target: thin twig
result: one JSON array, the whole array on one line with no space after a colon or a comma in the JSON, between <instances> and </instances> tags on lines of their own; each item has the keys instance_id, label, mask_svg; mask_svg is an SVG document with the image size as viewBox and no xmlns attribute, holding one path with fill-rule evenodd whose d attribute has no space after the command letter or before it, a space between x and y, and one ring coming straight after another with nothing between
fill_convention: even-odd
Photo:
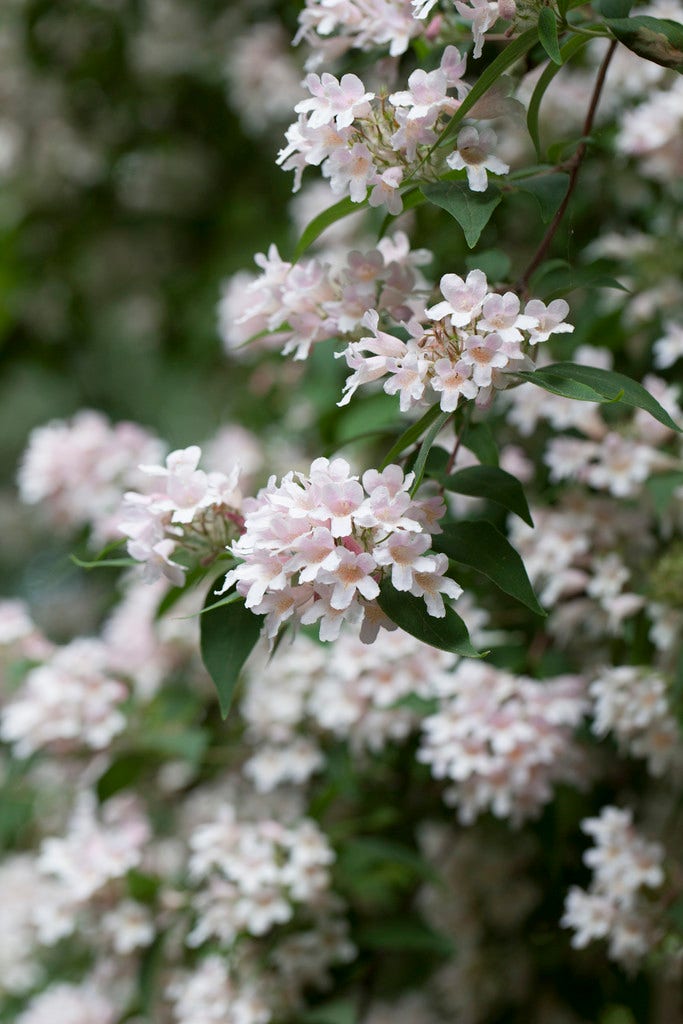
<instances>
[{"instance_id":1,"label":"thin twig","mask_svg":"<svg viewBox=\"0 0 683 1024\"><path fill-rule=\"evenodd\" d=\"M582 131L582 140L568 163L570 170L567 192L533 258L517 285L517 290L528 296L528 284L532 275L546 256L565 213L577 181L580 168L587 149L587 137L590 135L608 68L617 44L615 39L610 44L601 64L596 80L590 104Z\"/></svg>"}]
</instances>

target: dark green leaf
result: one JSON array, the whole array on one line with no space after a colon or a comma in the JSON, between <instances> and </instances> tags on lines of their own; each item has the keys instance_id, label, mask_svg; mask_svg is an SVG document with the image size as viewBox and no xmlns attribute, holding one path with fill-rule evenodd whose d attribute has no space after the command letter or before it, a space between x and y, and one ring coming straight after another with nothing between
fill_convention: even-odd
<instances>
[{"instance_id":1,"label":"dark green leaf","mask_svg":"<svg viewBox=\"0 0 683 1024\"><path fill-rule=\"evenodd\" d=\"M482 232L502 198L501 191L494 186L489 186L485 192L472 192L466 182L440 182L422 186L422 191L428 201L446 210L462 227L468 247L472 248L476 245Z\"/></svg>"},{"instance_id":2,"label":"dark green leaf","mask_svg":"<svg viewBox=\"0 0 683 1024\"><path fill-rule=\"evenodd\" d=\"M356 1024L358 1019L354 1003L350 1000L336 1000L315 1008L304 1014L300 1019L303 1024Z\"/></svg>"},{"instance_id":3,"label":"dark green leaf","mask_svg":"<svg viewBox=\"0 0 683 1024\"><path fill-rule=\"evenodd\" d=\"M660 516L666 511L674 497L675 493L679 488L683 488L683 472L669 472L655 475L649 478L646 482L646 486L651 496L656 511Z\"/></svg>"},{"instance_id":4,"label":"dark green leaf","mask_svg":"<svg viewBox=\"0 0 683 1024\"><path fill-rule=\"evenodd\" d=\"M390 464L405 450L415 444L427 429L441 413L439 405L434 405L415 423L414 423L403 432L382 461L380 465L381 471Z\"/></svg>"},{"instance_id":5,"label":"dark green leaf","mask_svg":"<svg viewBox=\"0 0 683 1024\"><path fill-rule=\"evenodd\" d=\"M540 209L542 222L548 223L556 213L566 195L570 177L564 173L552 173L514 181L514 188L530 193L536 200Z\"/></svg>"},{"instance_id":6,"label":"dark green leaf","mask_svg":"<svg viewBox=\"0 0 683 1024\"><path fill-rule=\"evenodd\" d=\"M660 404L644 387L623 374L612 371L565 362L556 364L531 372L520 372L518 376L556 394L585 401L608 402L619 401L628 406L643 409L668 428L677 432L683 431Z\"/></svg>"},{"instance_id":7,"label":"dark green leaf","mask_svg":"<svg viewBox=\"0 0 683 1024\"><path fill-rule=\"evenodd\" d=\"M490 427L486 422L470 424L466 428L462 436L462 444L476 456L482 464L498 466L499 462L498 448Z\"/></svg>"},{"instance_id":8,"label":"dark green leaf","mask_svg":"<svg viewBox=\"0 0 683 1024\"><path fill-rule=\"evenodd\" d=\"M634 16L626 18L607 19L606 23L617 39L638 55L660 65L683 73L683 25L675 21L644 16Z\"/></svg>"},{"instance_id":9,"label":"dark green leaf","mask_svg":"<svg viewBox=\"0 0 683 1024\"><path fill-rule=\"evenodd\" d=\"M453 954L454 947L451 939L429 928L420 921L402 918L385 921L380 924L367 925L359 930L356 937L359 945L367 949L397 951L430 952L448 956Z\"/></svg>"},{"instance_id":10,"label":"dark green leaf","mask_svg":"<svg viewBox=\"0 0 683 1024\"><path fill-rule=\"evenodd\" d=\"M531 283L533 292L546 300L565 295L578 288L609 288L629 292L627 288L609 274L610 262L602 260L584 267L576 268L562 260L552 260L544 264L534 276Z\"/></svg>"},{"instance_id":11,"label":"dark green leaf","mask_svg":"<svg viewBox=\"0 0 683 1024\"><path fill-rule=\"evenodd\" d=\"M633 4L634 0L598 0L596 6L602 16L608 19L623 19L628 17Z\"/></svg>"},{"instance_id":12,"label":"dark green leaf","mask_svg":"<svg viewBox=\"0 0 683 1024\"><path fill-rule=\"evenodd\" d=\"M149 763L149 759L144 753L137 753L125 754L116 759L99 778L96 788L99 801L103 802L116 793L136 783Z\"/></svg>"},{"instance_id":13,"label":"dark green leaf","mask_svg":"<svg viewBox=\"0 0 683 1024\"><path fill-rule=\"evenodd\" d=\"M529 133L533 142L539 159L541 158L540 136L539 129L539 112L542 99L548 87L560 69L560 65L549 63L538 80L530 101L527 112L527 125ZM562 63L566 63L589 40L584 36L573 36L561 48Z\"/></svg>"},{"instance_id":14,"label":"dark green leaf","mask_svg":"<svg viewBox=\"0 0 683 1024\"><path fill-rule=\"evenodd\" d=\"M556 17L553 9L549 7L543 7L540 12L538 24L538 32L540 42L547 54L554 63L561 66L563 62L560 50Z\"/></svg>"},{"instance_id":15,"label":"dark green leaf","mask_svg":"<svg viewBox=\"0 0 683 1024\"><path fill-rule=\"evenodd\" d=\"M109 559L100 559L92 561L86 561L82 560L72 553L69 557L71 562L81 568L87 569L104 568L118 568L135 566L141 564L131 558Z\"/></svg>"},{"instance_id":16,"label":"dark green leaf","mask_svg":"<svg viewBox=\"0 0 683 1024\"><path fill-rule=\"evenodd\" d=\"M511 267L511 260L507 253L497 249L478 251L475 255L469 255L464 258L468 270L481 269L490 281L505 281L508 277Z\"/></svg>"},{"instance_id":17,"label":"dark green leaf","mask_svg":"<svg viewBox=\"0 0 683 1024\"><path fill-rule=\"evenodd\" d=\"M367 201L360 203L353 203L349 196L344 198L315 217L307 226L301 236L294 250L293 261L296 262L305 251L313 244L326 228L341 219L367 206Z\"/></svg>"},{"instance_id":18,"label":"dark green leaf","mask_svg":"<svg viewBox=\"0 0 683 1024\"><path fill-rule=\"evenodd\" d=\"M440 649L470 657L481 657L471 643L466 626L460 617L446 603L446 614L444 618L436 618L428 613L424 600L408 593L396 591L388 580L382 584L378 602L381 608L390 619L402 629L423 642Z\"/></svg>"},{"instance_id":19,"label":"dark green leaf","mask_svg":"<svg viewBox=\"0 0 683 1024\"><path fill-rule=\"evenodd\" d=\"M396 215L387 214L383 221L378 234L378 239L383 238L393 222L399 217L409 210L413 209L425 202L425 197L417 186L406 190L402 195L402 212Z\"/></svg>"},{"instance_id":20,"label":"dark green leaf","mask_svg":"<svg viewBox=\"0 0 683 1024\"><path fill-rule=\"evenodd\" d=\"M424 475L425 466L429 452L436 438L441 431L452 414L451 412L441 412L432 424L426 434L412 469L415 475L415 478L411 486L410 491L411 497L415 494L421 483Z\"/></svg>"},{"instance_id":21,"label":"dark green leaf","mask_svg":"<svg viewBox=\"0 0 683 1024\"><path fill-rule=\"evenodd\" d=\"M536 26L525 31L515 39L508 43L505 47L480 75L470 91L444 129L436 143L435 147L453 135L468 113L482 96L497 82L504 71L515 63L534 46L538 38L538 30Z\"/></svg>"},{"instance_id":22,"label":"dark green leaf","mask_svg":"<svg viewBox=\"0 0 683 1024\"><path fill-rule=\"evenodd\" d=\"M245 607L243 600L213 608L200 618L200 644L202 660L216 687L222 716L226 717L230 709L241 669L259 638L263 619ZM214 603L214 588L212 585L207 596L205 608Z\"/></svg>"},{"instance_id":23,"label":"dark green leaf","mask_svg":"<svg viewBox=\"0 0 683 1024\"><path fill-rule=\"evenodd\" d=\"M437 479L446 490L495 502L518 516L533 527L533 522L525 494L520 482L512 475L496 467L481 465L464 468L449 476L437 475Z\"/></svg>"},{"instance_id":24,"label":"dark green leaf","mask_svg":"<svg viewBox=\"0 0 683 1024\"><path fill-rule=\"evenodd\" d=\"M153 903L160 886L160 880L155 877L139 871L135 869L130 869L126 876L129 893L131 898L141 903Z\"/></svg>"},{"instance_id":25,"label":"dark green leaf","mask_svg":"<svg viewBox=\"0 0 683 1024\"><path fill-rule=\"evenodd\" d=\"M486 576L502 591L520 602L538 615L546 614L538 602L519 554L503 534L486 520L475 521L464 521L445 527L444 532L433 537L433 549L444 553L454 561L472 568Z\"/></svg>"},{"instance_id":26,"label":"dark green leaf","mask_svg":"<svg viewBox=\"0 0 683 1024\"><path fill-rule=\"evenodd\" d=\"M159 619L168 612L189 589L204 578L208 571L205 567L199 566L187 572L184 587L171 587L161 600L156 611L155 618Z\"/></svg>"},{"instance_id":27,"label":"dark green leaf","mask_svg":"<svg viewBox=\"0 0 683 1024\"><path fill-rule=\"evenodd\" d=\"M194 728L179 728L172 730L157 732L146 737L141 743L145 750L155 754L167 757L180 758L195 764L201 762L204 753L208 744L209 737L207 732L199 727Z\"/></svg>"}]
</instances>

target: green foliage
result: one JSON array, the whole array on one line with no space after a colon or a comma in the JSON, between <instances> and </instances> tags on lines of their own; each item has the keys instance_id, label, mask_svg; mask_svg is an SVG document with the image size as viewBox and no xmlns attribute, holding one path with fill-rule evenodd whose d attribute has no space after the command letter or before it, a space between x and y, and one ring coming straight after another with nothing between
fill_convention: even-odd
<instances>
[{"instance_id":1,"label":"green foliage","mask_svg":"<svg viewBox=\"0 0 683 1024\"><path fill-rule=\"evenodd\" d=\"M566 195L570 177L565 173L549 173L514 180L514 187L533 196L539 207L542 221L547 224L553 217L559 208Z\"/></svg>"},{"instance_id":2,"label":"green foliage","mask_svg":"<svg viewBox=\"0 0 683 1024\"><path fill-rule=\"evenodd\" d=\"M606 23L616 38L639 56L665 67L683 73L683 27L680 23L669 20L640 15L626 18L607 18Z\"/></svg>"},{"instance_id":3,"label":"green foliage","mask_svg":"<svg viewBox=\"0 0 683 1024\"><path fill-rule=\"evenodd\" d=\"M445 210L456 220L463 230L467 244L471 248L475 247L484 229L502 198L500 190L491 184L485 192L473 192L466 182L441 182L421 186L421 190L427 200Z\"/></svg>"},{"instance_id":4,"label":"green foliage","mask_svg":"<svg viewBox=\"0 0 683 1024\"><path fill-rule=\"evenodd\" d=\"M444 553L455 562L473 569L485 576L502 591L524 605L534 613L542 616L546 614L537 599L527 575L523 562L518 553L503 534L499 532L494 525L485 520L472 521L462 521L444 528L443 533L433 537L433 549Z\"/></svg>"},{"instance_id":5,"label":"green foliage","mask_svg":"<svg viewBox=\"0 0 683 1024\"><path fill-rule=\"evenodd\" d=\"M527 127L539 160L541 159L541 152L539 125L539 116L542 99L546 91L563 64L567 63L588 41L586 36L572 36L560 49L561 63L549 63L538 80L530 100L527 110Z\"/></svg>"},{"instance_id":6,"label":"green foliage","mask_svg":"<svg viewBox=\"0 0 683 1024\"><path fill-rule=\"evenodd\" d=\"M294 250L293 260L296 262L305 251L316 241L326 228L353 213L365 207L368 203L354 203L349 197L345 197L315 217L304 230Z\"/></svg>"},{"instance_id":7,"label":"green foliage","mask_svg":"<svg viewBox=\"0 0 683 1024\"><path fill-rule=\"evenodd\" d=\"M461 494L485 499L498 504L513 513L533 527L533 522L526 497L523 488L517 479L508 473L496 467L483 465L464 468L450 475L432 474L446 490Z\"/></svg>"},{"instance_id":8,"label":"green foliage","mask_svg":"<svg viewBox=\"0 0 683 1024\"><path fill-rule=\"evenodd\" d=\"M469 657L480 657L479 652L472 646L467 628L462 620L446 602L444 618L438 619L428 613L424 600L405 592L396 591L389 581L385 580L382 585L378 602L382 610L395 624L418 639L436 648Z\"/></svg>"},{"instance_id":9,"label":"green foliage","mask_svg":"<svg viewBox=\"0 0 683 1024\"><path fill-rule=\"evenodd\" d=\"M217 689L221 713L225 719L230 710L241 670L260 636L263 617L254 614L240 601L220 604L212 608L215 583L209 590L205 604L206 613L201 616L201 628L200 647L203 662Z\"/></svg>"},{"instance_id":10,"label":"green foliage","mask_svg":"<svg viewBox=\"0 0 683 1024\"><path fill-rule=\"evenodd\" d=\"M450 412L442 412L436 418L429 428L412 467L415 477L410 489L411 495L415 494L422 481L425 471L426 462L431 448L438 435L452 415Z\"/></svg>"},{"instance_id":11,"label":"green foliage","mask_svg":"<svg viewBox=\"0 0 683 1024\"><path fill-rule=\"evenodd\" d=\"M563 57L560 50L558 35L557 23L554 11L551 7L542 7L539 15L538 28L539 41L550 58L556 65L561 66L563 62Z\"/></svg>"},{"instance_id":12,"label":"green foliage","mask_svg":"<svg viewBox=\"0 0 683 1024\"><path fill-rule=\"evenodd\" d=\"M582 401L605 402L620 402L633 408L643 409L668 428L681 433L683 428L676 424L671 417L661 405L644 387L623 374L612 371L570 363L558 363L532 372L519 372L519 377L555 394Z\"/></svg>"}]
</instances>

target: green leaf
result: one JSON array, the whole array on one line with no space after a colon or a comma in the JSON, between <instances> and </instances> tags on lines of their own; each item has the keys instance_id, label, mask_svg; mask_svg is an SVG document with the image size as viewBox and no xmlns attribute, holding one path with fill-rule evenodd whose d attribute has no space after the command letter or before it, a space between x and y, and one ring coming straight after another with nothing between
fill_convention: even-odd
<instances>
[{"instance_id":1,"label":"green leaf","mask_svg":"<svg viewBox=\"0 0 683 1024\"><path fill-rule=\"evenodd\" d=\"M548 223L556 213L566 195L569 183L569 176L564 173L552 173L524 179L518 179L514 181L514 187L530 194L535 198L540 208L541 218L544 223Z\"/></svg>"},{"instance_id":2,"label":"green leaf","mask_svg":"<svg viewBox=\"0 0 683 1024\"><path fill-rule=\"evenodd\" d=\"M300 1019L303 1024L356 1024L358 1019L354 1003L350 1000L336 1000L313 1009L303 1015Z\"/></svg>"},{"instance_id":3,"label":"green leaf","mask_svg":"<svg viewBox=\"0 0 683 1024\"><path fill-rule=\"evenodd\" d=\"M536 614L545 616L545 612L538 602L519 554L503 534L486 520L464 521L445 527L443 534L433 536L432 546L434 550L445 553L453 561L471 567L485 576L506 594L513 597Z\"/></svg>"},{"instance_id":4,"label":"green leaf","mask_svg":"<svg viewBox=\"0 0 683 1024\"><path fill-rule=\"evenodd\" d=\"M532 372L520 372L517 376L533 383L555 394L584 401L605 402L619 401L628 406L644 410L669 429L683 434L683 428L679 427L655 398L641 385L623 374L613 371L564 362L555 364Z\"/></svg>"},{"instance_id":5,"label":"green leaf","mask_svg":"<svg viewBox=\"0 0 683 1024\"><path fill-rule=\"evenodd\" d=\"M424 439L412 469L415 475L415 478L409 492L413 497L422 481L429 452L436 438L443 428L448 420L452 416L452 412L442 412L437 417L430 427Z\"/></svg>"},{"instance_id":6,"label":"green leaf","mask_svg":"<svg viewBox=\"0 0 683 1024\"><path fill-rule=\"evenodd\" d=\"M229 712L241 670L248 657L259 638L263 620L262 616L256 615L246 608L242 600L229 604L223 604L212 608L200 617L200 645L202 660L217 689L221 712L224 718ZM215 583L210 589L205 604L205 610L213 603Z\"/></svg>"},{"instance_id":7,"label":"green leaf","mask_svg":"<svg viewBox=\"0 0 683 1024\"><path fill-rule=\"evenodd\" d=\"M418 920L409 920L399 918L394 920L386 920L379 924L373 924L360 928L356 935L360 948L388 951L430 952L446 956L453 955L454 947L452 940L446 936L434 931Z\"/></svg>"},{"instance_id":8,"label":"green leaf","mask_svg":"<svg viewBox=\"0 0 683 1024\"><path fill-rule=\"evenodd\" d=\"M538 37L538 30L535 26L523 32L515 39L508 43L505 47L480 75L474 85L442 132L435 144L434 148L453 135L468 113L476 103L499 79L503 72L528 52L536 44Z\"/></svg>"},{"instance_id":9,"label":"green leaf","mask_svg":"<svg viewBox=\"0 0 683 1024\"><path fill-rule=\"evenodd\" d=\"M539 124L539 116L541 101L547 89L560 69L560 65L549 63L538 80L529 104L527 114L527 127L535 147L538 158L541 159L541 154ZM561 48L562 63L566 63L588 42L588 38L584 36L573 36Z\"/></svg>"},{"instance_id":10,"label":"green leaf","mask_svg":"<svg viewBox=\"0 0 683 1024\"><path fill-rule=\"evenodd\" d=\"M436 478L446 490L495 502L518 516L533 527L533 522L525 494L520 482L513 476L501 469L492 466L480 465L465 468L449 476L437 475Z\"/></svg>"},{"instance_id":11,"label":"green leaf","mask_svg":"<svg viewBox=\"0 0 683 1024\"><path fill-rule=\"evenodd\" d=\"M465 257L465 263L468 270L481 269L490 281L506 281L510 272L512 262L507 253L497 249L490 249L481 251Z\"/></svg>"},{"instance_id":12,"label":"green leaf","mask_svg":"<svg viewBox=\"0 0 683 1024\"><path fill-rule=\"evenodd\" d=\"M467 628L461 618L446 603L446 614L444 618L436 618L428 613L424 600L408 593L396 591L387 579L381 587L378 603L387 616L399 627L423 642L440 649L468 657L477 657L481 656L471 644Z\"/></svg>"},{"instance_id":13,"label":"green leaf","mask_svg":"<svg viewBox=\"0 0 683 1024\"><path fill-rule=\"evenodd\" d=\"M485 192L472 192L466 182L439 182L434 184L423 185L421 189L427 200L447 211L462 227L468 247L472 248L476 245L482 232L502 198L500 190L494 186L489 186Z\"/></svg>"},{"instance_id":14,"label":"green leaf","mask_svg":"<svg viewBox=\"0 0 683 1024\"><path fill-rule=\"evenodd\" d=\"M598 0L596 6L602 16L607 19L620 19L627 18L633 5L634 0Z\"/></svg>"},{"instance_id":15,"label":"green leaf","mask_svg":"<svg viewBox=\"0 0 683 1024\"><path fill-rule=\"evenodd\" d=\"M541 266L532 279L531 284L533 293L546 300L559 297L579 288L610 288L627 292L630 290L609 274L612 264L607 260L599 260L585 267L575 268L563 260L549 260Z\"/></svg>"},{"instance_id":16,"label":"green leaf","mask_svg":"<svg viewBox=\"0 0 683 1024\"><path fill-rule=\"evenodd\" d=\"M139 871L136 869L132 869L127 872L126 879L130 896L138 902L149 904L153 903L159 890L161 884L160 879Z\"/></svg>"},{"instance_id":17,"label":"green leaf","mask_svg":"<svg viewBox=\"0 0 683 1024\"><path fill-rule=\"evenodd\" d=\"M145 769L149 764L149 758L140 752L121 755L116 759L99 778L96 787L98 799L101 803L105 801L116 793L136 783Z\"/></svg>"},{"instance_id":18,"label":"green leaf","mask_svg":"<svg viewBox=\"0 0 683 1024\"><path fill-rule=\"evenodd\" d=\"M313 244L326 228L341 219L367 206L367 200L360 203L353 203L349 196L344 198L319 214L308 224L301 236L295 248L293 256L293 262L297 261L306 250Z\"/></svg>"},{"instance_id":19,"label":"green leaf","mask_svg":"<svg viewBox=\"0 0 683 1024\"><path fill-rule=\"evenodd\" d=\"M683 472L670 472L653 475L646 482L646 488L650 492L655 510L661 516L666 511L674 497L675 493L679 488L683 488Z\"/></svg>"},{"instance_id":20,"label":"green leaf","mask_svg":"<svg viewBox=\"0 0 683 1024\"><path fill-rule=\"evenodd\" d=\"M439 405L434 405L416 422L414 423L403 432L382 461L380 465L380 470L382 470L392 463L405 450L415 444L427 429L441 413Z\"/></svg>"},{"instance_id":21,"label":"green leaf","mask_svg":"<svg viewBox=\"0 0 683 1024\"><path fill-rule=\"evenodd\" d=\"M420 205L425 201L425 197L417 186L415 186L406 190L402 195L402 208L401 213L395 215L391 214L387 214L383 221L378 234L378 240L384 237L392 223L408 211L415 208Z\"/></svg>"},{"instance_id":22,"label":"green leaf","mask_svg":"<svg viewBox=\"0 0 683 1024\"><path fill-rule=\"evenodd\" d=\"M638 55L657 64L683 73L683 25L669 19L660 19L642 15L625 18L607 19L606 23L617 39Z\"/></svg>"},{"instance_id":23,"label":"green leaf","mask_svg":"<svg viewBox=\"0 0 683 1024\"><path fill-rule=\"evenodd\" d=\"M203 566L197 566L187 572L184 586L180 587L171 587L160 601L155 614L155 619L160 619L193 587L203 579L210 570Z\"/></svg>"},{"instance_id":24,"label":"green leaf","mask_svg":"<svg viewBox=\"0 0 683 1024\"><path fill-rule=\"evenodd\" d=\"M492 466L498 466L499 462L498 448L490 427L486 422L468 424L462 436L462 444L476 456L481 463Z\"/></svg>"},{"instance_id":25,"label":"green leaf","mask_svg":"<svg viewBox=\"0 0 683 1024\"><path fill-rule=\"evenodd\" d=\"M556 17L554 11L549 7L543 7L540 12L538 24L538 31L539 39L545 51L552 61L560 67L563 62L559 42Z\"/></svg>"},{"instance_id":26,"label":"green leaf","mask_svg":"<svg viewBox=\"0 0 683 1024\"><path fill-rule=\"evenodd\" d=\"M90 570L97 568L118 568L135 566L141 564L132 558L108 559L99 559L92 561L85 561L71 553L69 557L71 562L81 568Z\"/></svg>"}]
</instances>

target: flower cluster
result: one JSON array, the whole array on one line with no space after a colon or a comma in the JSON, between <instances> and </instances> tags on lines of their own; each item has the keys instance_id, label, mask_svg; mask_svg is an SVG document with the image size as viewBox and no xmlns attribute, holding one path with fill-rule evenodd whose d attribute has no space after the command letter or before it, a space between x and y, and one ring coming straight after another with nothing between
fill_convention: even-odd
<instances>
[{"instance_id":1,"label":"flower cluster","mask_svg":"<svg viewBox=\"0 0 683 1024\"><path fill-rule=\"evenodd\" d=\"M287 783L303 784L326 764L322 746L329 737L348 742L355 753L369 750L377 754L390 743L401 742L417 729L421 715L405 701L412 695L428 701L447 687L448 675L458 658L425 644L398 629L391 634L381 631L372 645L363 644L350 630L341 635L333 648L325 648L301 634L277 654L277 659L263 665L263 658L251 658L240 712L247 726L246 740L255 750L244 765L244 771L261 793Z\"/></svg>"},{"instance_id":2,"label":"flower cluster","mask_svg":"<svg viewBox=\"0 0 683 1024\"><path fill-rule=\"evenodd\" d=\"M590 695L594 703L592 728L595 734L602 737L610 733L614 735L621 750L636 757L646 758L650 772L654 775L662 775L678 756L679 730L669 706L667 681L661 673L641 666L619 666L603 669L590 686Z\"/></svg>"},{"instance_id":3,"label":"flower cluster","mask_svg":"<svg viewBox=\"0 0 683 1024\"><path fill-rule=\"evenodd\" d=\"M5 742L13 744L16 755L24 758L43 748L66 751L81 746L96 750L106 748L114 737L124 730L127 721L120 707L129 695L128 687L119 679L111 676L109 653L105 644L96 639L77 639L57 651L48 661L29 672L20 690L3 710L0 720L0 734Z\"/></svg>"},{"instance_id":4,"label":"flower cluster","mask_svg":"<svg viewBox=\"0 0 683 1024\"><path fill-rule=\"evenodd\" d=\"M315 51L315 64L322 58L335 59L352 49L373 50L378 47L389 47L390 55L396 57L406 52L412 39L423 33L424 28L413 14L410 0L336 0L332 3L327 0L305 0L305 5L299 16L299 28L293 44L304 41Z\"/></svg>"},{"instance_id":5,"label":"flower cluster","mask_svg":"<svg viewBox=\"0 0 683 1024\"><path fill-rule=\"evenodd\" d=\"M294 359L305 359L314 343L351 334L358 328L367 309L376 305L398 321L415 316L423 306L423 298L429 287L417 268L431 260L431 254L424 250L411 251L408 239L401 231L379 241L375 249L366 252L350 251L343 262L333 256L302 259L296 264L282 260L275 247L271 246L268 255L258 254L254 260L263 272L246 283L234 279L225 286L218 313L221 334L227 349L233 354L248 341L268 332L267 346L282 345L285 354L294 352Z\"/></svg>"},{"instance_id":6,"label":"flower cluster","mask_svg":"<svg viewBox=\"0 0 683 1024\"><path fill-rule=\"evenodd\" d=\"M572 886L567 896L562 924L574 930L572 945L582 949L595 939L609 939L609 957L631 968L652 949L658 937L651 906L642 889L658 889L664 881L663 863L664 851L660 844L647 842L634 830L631 811L608 806L602 809L599 817L585 819L582 823L583 832L593 837L595 845L584 854L584 862L595 872L588 891Z\"/></svg>"},{"instance_id":7,"label":"flower cluster","mask_svg":"<svg viewBox=\"0 0 683 1024\"><path fill-rule=\"evenodd\" d=\"M156 465L140 466L141 471L160 481L159 489L148 493L128 492L125 496L118 529L129 539L127 545L130 556L144 564L148 581L163 576L176 586L184 585L186 569L171 557L182 551L206 566L223 552L226 546L241 528L242 520L240 513L241 495L238 489L239 468L235 466L228 476L219 472L206 473L197 468L202 452L197 445L169 453L164 467Z\"/></svg>"},{"instance_id":8,"label":"flower cluster","mask_svg":"<svg viewBox=\"0 0 683 1024\"><path fill-rule=\"evenodd\" d=\"M646 567L653 540L649 519L642 509L621 507L617 517L613 499L566 492L553 508L533 507L535 530L511 517L509 525L510 540L522 556L529 577L539 591L539 598L545 607L553 609L547 626L560 639L569 643L579 629L594 637L617 634L626 619L644 607L645 599L637 590L636 582Z\"/></svg>"},{"instance_id":9,"label":"flower cluster","mask_svg":"<svg viewBox=\"0 0 683 1024\"><path fill-rule=\"evenodd\" d=\"M409 339L404 341L380 329L378 312L370 309L362 321L373 334L349 345L342 353L353 373L345 383L342 405L348 403L360 385L386 377L384 392L399 395L401 411L438 401L443 411L454 411L461 399L476 399L478 404L487 404L495 389L507 388L515 371L534 369L527 352L528 348L548 339L552 333L572 332L573 327L565 321L569 308L564 300L555 300L547 306L539 300L527 301L522 314L520 300L512 291L501 295L491 290L482 270L473 270L464 279L455 274L445 274L439 283L443 299L426 310L427 325L415 320L408 323Z\"/></svg>"},{"instance_id":10,"label":"flower cluster","mask_svg":"<svg viewBox=\"0 0 683 1024\"><path fill-rule=\"evenodd\" d=\"M410 177L419 172L420 179L435 180L447 166L456 169L467 168L470 188L478 192L486 189L487 169L496 174L508 173L509 167L491 153L495 138L491 132L479 132L471 125L462 131L455 150L445 158L442 151L434 148L447 120L458 108L469 88L462 80L466 62L454 46L448 46L444 52L439 67L430 73L418 68L409 77L407 90L379 96L367 90L360 78L352 74L345 75L339 80L329 73L308 75L304 83L312 96L295 105L299 118L286 132L287 145L280 151L278 162L285 170L295 170L294 191L299 189L304 168L319 165L334 194L348 196L357 204L367 199L371 207L383 206L391 214L397 215L403 208L400 190ZM449 95L453 88L458 96Z\"/></svg>"},{"instance_id":11,"label":"flower cluster","mask_svg":"<svg viewBox=\"0 0 683 1024\"><path fill-rule=\"evenodd\" d=\"M112 424L100 413L84 409L68 421L56 420L33 430L18 473L19 496L26 504L39 504L51 523L63 530L92 523L96 540L101 543L116 537L115 515L118 510L122 491L127 487L143 488L145 480L136 467L141 462L155 461L162 457L163 449L161 442L137 424L126 422Z\"/></svg>"},{"instance_id":12,"label":"flower cluster","mask_svg":"<svg viewBox=\"0 0 683 1024\"><path fill-rule=\"evenodd\" d=\"M297 904L324 905L330 885L329 866L335 857L325 837L312 821L301 821L289 829L278 821L261 820L254 822L237 820L233 807L226 807L217 819L196 829L190 839L189 873L192 879L204 887L194 902L198 920L187 939L189 946L199 946L212 937L227 945L232 945L241 933L258 937L293 918Z\"/></svg>"},{"instance_id":13,"label":"flower cluster","mask_svg":"<svg viewBox=\"0 0 683 1024\"><path fill-rule=\"evenodd\" d=\"M439 710L425 719L418 759L430 765L433 776L452 782L444 795L446 802L457 807L460 821L470 823L486 810L517 825L538 813L552 799L552 785L558 782L579 782L579 756L571 736L586 712L584 686L580 677L566 676L538 681L499 670L487 665L466 661L459 665L449 679Z\"/></svg>"},{"instance_id":14,"label":"flower cluster","mask_svg":"<svg viewBox=\"0 0 683 1024\"><path fill-rule=\"evenodd\" d=\"M234 555L244 560L227 573L222 593L235 584L250 610L265 617L265 635L272 640L283 623L289 620L309 625L320 620L320 639L335 640L345 620L361 623L362 642L372 642L381 626L392 627L376 603L383 577L390 577L394 589L423 598L430 616L445 616L444 595L456 599L463 590L445 575L449 564L446 555L430 553L432 534L440 532L438 521L444 510L442 499L412 499L409 492L414 477L395 465L364 472L361 482L343 458L314 460L309 474L289 472L278 486L274 476L255 498L244 500L244 534L230 546Z\"/></svg>"},{"instance_id":15,"label":"flower cluster","mask_svg":"<svg viewBox=\"0 0 683 1024\"><path fill-rule=\"evenodd\" d=\"M475 46L472 54L476 58L481 56L486 33L495 23L498 19L509 20L514 19L516 12L515 0L472 0L468 3L455 0L454 5L459 15L465 20L471 22L471 28ZM435 6L438 0L411 0L416 18L425 19Z\"/></svg>"}]
</instances>

